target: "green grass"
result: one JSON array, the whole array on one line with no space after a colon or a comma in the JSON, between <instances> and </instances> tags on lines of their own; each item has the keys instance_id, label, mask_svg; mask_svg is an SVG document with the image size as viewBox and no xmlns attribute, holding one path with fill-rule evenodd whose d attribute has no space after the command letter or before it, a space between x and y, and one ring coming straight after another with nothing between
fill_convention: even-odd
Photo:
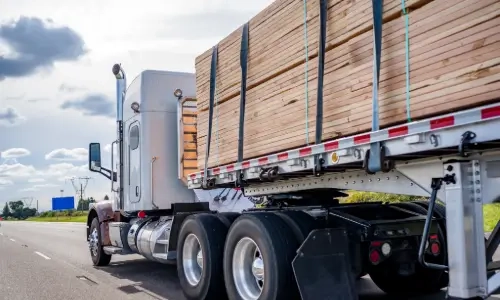
<instances>
[{"instance_id":1,"label":"green grass","mask_svg":"<svg viewBox=\"0 0 500 300\"><path fill-rule=\"evenodd\" d=\"M45 222L86 222L88 216L84 215L82 216L69 216L49 217L33 217L26 219L26 221Z\"/></svg>"},{"instance_id":2,"label":"green grass","mask_svg":"<svg viewBox=\"0 0 500 300\"><path fill-rule=\"evenodd\" d=\"M483 205L484 228L485 232L490 232L493 230L497 223L500 219L500 204L497 203L493 204Z\"/></svg>"}]
</instances>

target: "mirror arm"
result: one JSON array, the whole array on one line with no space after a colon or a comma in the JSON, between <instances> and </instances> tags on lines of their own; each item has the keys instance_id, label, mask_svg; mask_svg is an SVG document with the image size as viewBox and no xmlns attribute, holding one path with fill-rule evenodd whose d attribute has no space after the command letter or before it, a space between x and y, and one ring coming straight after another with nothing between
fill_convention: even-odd
<instances>
[{"instance_id":1,"label":"mirror arm","mask_svg":"<svg viewBox=\"0 0 500 300\"><path fill-rule=\"evenodd\" d=\"M115 182L117 181L117 172L110 172L112 171L106 168L103 167L102 166L100 171L92 171L99 173L107 178L107 179L112 180ZM106 173L102 172L105 171ZM112 177L113 174L113 179Z\"/></svg>"}]
</instances>

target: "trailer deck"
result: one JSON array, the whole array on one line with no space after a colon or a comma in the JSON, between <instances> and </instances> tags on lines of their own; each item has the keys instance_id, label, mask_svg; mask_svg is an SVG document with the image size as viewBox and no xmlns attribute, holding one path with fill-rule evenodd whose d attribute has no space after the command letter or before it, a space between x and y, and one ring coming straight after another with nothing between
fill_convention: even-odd
<instances>
[{"instance_id":1,"label":"trailer deck","mask_svg":"<svg viewBox=\"0 0 500 300\"><path fill-rule=\"evenodd\" d=\"M385 152L382 160L387 161L408 163L408 161L440 157L447 155L466 155L470 150L500 148L500 130L493 130L496 128L500 129L500 104L493 104L424 120L410 123L376 131L352 136L315 145L294 149L284 152L268 155L245 161L212 168L207 170L208 176L203 176L204 171L189 174L188 181L189 188L195 189L202 188L205 179L210 186L235 185L238 172L242 173L244 179L250 187L245 191L254 195L258 190L253 185L261 186L265 182L275 182L278 177L283 178L304 177L308 175L314 175L314 163L317 156L323 159L322 169L324 173L341 173L351 170L367 170L367 162L370 157L370 146L375 143L381 143ZM354 186L349 179L343 189L352 189L360 186ZM368 172L361 172L352 175L364 174ZM333 178L345 179L337 175Z\"/></svg>"}]
</instances>

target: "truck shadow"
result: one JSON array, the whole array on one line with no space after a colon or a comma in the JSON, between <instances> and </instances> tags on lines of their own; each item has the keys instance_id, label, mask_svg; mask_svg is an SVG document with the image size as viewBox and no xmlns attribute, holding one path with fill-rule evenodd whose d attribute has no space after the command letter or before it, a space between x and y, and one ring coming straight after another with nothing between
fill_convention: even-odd
<instances>
[{"instance_id":1,"label":"truck shadow","mask_svg":"<svg viewBox=\"0 0 500 300\"><path fill-rule=\"evenodd\" d=\"M149 261L145 259L136 259L132 260L122 260L112 262L109 266L98 269L105 272L118 279L127 281L131 284L119 286L119 289L123 292L130 295L141 295L148 296L154 299L177 300L185 300L178 281L176 267L172 265L166 265Z\"/></svg>"},{"instance_id":2,"label":"truck shadow","mask_svg":"<svg viewBox=\"0 0 500 300\"><path fill-rule=\"evenodd\" d=\"M116 278L131 283L118 287L121 291L132 296L136 295L139 296L143 295L147 298L167 300L186 300L181 290L177 276L176 266L172 265L165 265L140 258L138 259L122 259L112 262L109 266L98 268L103 271ZM376 287L369 277L364 277L357 281L357 288L359 295L359 300L403 300L389 297ZM445 293L442 292L434 295L418 298L410 299L413 300L438 300L445 299Z\"/></svg>"}]
</instances>

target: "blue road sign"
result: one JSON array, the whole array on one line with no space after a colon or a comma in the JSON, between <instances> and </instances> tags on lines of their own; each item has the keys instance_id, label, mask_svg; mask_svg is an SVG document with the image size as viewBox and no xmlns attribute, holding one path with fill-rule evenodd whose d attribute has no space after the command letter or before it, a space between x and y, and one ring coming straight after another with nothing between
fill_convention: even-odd
<instances>
[{"instance_id":1,"label":"blue road sign","mask_svg":"<svg viewBox=\"0 0 500 300\"><path fill-rule=\"evenodd\" d=\"M53 197L52 200L52 210L62 210L73 209L75 208L75 204L74 197L72 196L70 197Z\"/></svg>"}]
</instances>

